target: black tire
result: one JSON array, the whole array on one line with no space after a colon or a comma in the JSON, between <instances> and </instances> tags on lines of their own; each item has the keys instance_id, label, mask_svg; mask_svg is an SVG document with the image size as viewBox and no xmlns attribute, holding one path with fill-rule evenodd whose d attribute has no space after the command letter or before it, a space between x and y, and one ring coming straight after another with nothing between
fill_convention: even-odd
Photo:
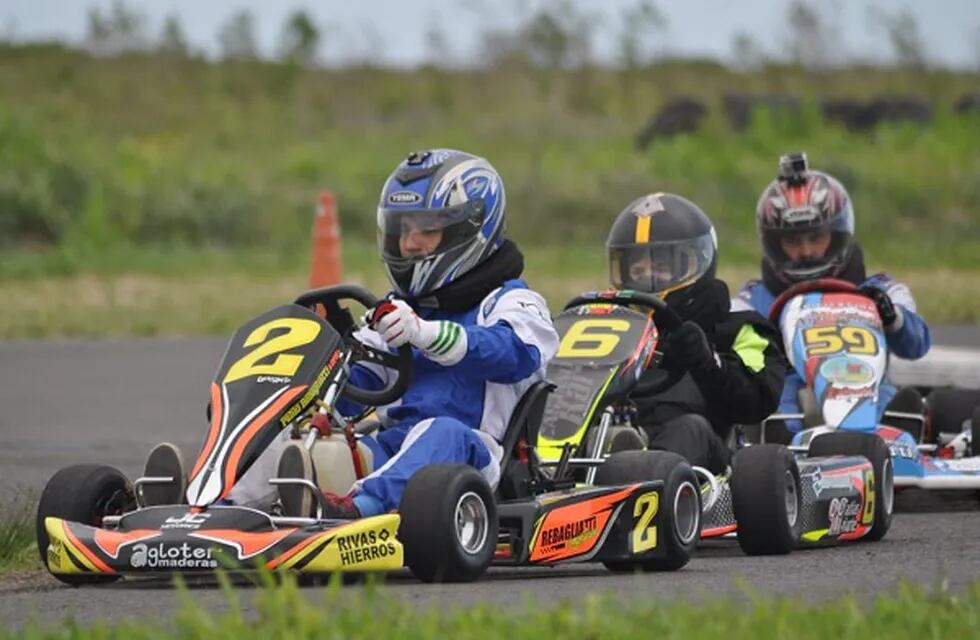
<instances>
[{"instance_id":1,"label":"black tire","mask_svg":"<svg viewBox=\"0 0 980 640\"><path fill-rule=\"evenodd\" d=\"M104 515L118 515L133 501L132 487L124 475L113 467L95 464L82 464L68 467L57 472L48 482L41 495L36 516L36 534L38 550L43 566L47 567L47 549L50 542L44 524L46 517L56 517L93 526L100 526ZM51 574L61 582L74 586L110 582L118 579L119 575L87 575L73 574L69 575Z\"/></svg>"},{"instance_id":2,"label":"black tire","mask_svg":"<svg viewBox=\"0 0 980 640\"><path fill-rule=\"evenodd\" d=\"M786 447L776 444L761 444L740 449L733 457L731 483L734 514L737 524L737 536L740 547L747 555L787 554L796 547L800 539L801 509L800 474L795 459Z\"/></svg>"},{"instance_id":3,"label":"black tire","mask_svg":"<svg viewBox=\"0 0 980 640\"><path fill-rule=\"evenodd\" d=\"M936 443L940 433L960 433L964 421L971 417L974 408L980 406L980 391L954 388L936 388L925 399L931 431L931 442Z\"/></svg>"},{"instance_id":4,"label":"black tire","mask_svg":"<svg viewBox=\"0 0 980 640\"><path fill-rule=\"evenodd\" d=\"M486 480L472 466L455 464L441 464L424 467L410 478L404 491L399 510L401 519L398 537L404 546L406 563L416 577L426 582L465 582L475 580L483 574L493 558L498 536L498 522L493 494ZM460 538L467 533L458 531L457 522L458 509L469 514L474 525L470 530L472 537L468 543Z\"/></svg>"},{"instance_id":5,"label":"black tire","mask_svg":"<svg viewBox=\"0 0 980 640\"><path fill-rule=\"evenodd\" d=\"M971 416L971 455L976 456L980 455L980 406L977 406L974 410Z\"/></svg>"},{"instance_id":6,"label":"black tire","mask_svg":"<svg viewBox=\"0 0 980 640\"><path fill-rule=\"evenodd\" d=\"M665 550L665 556L636 563L625 561L604 563L611 571L673 571L681 568L688 563L700 538L701 524L701 502L697 476L683 457L675 453L663 451L628 450L614 453L598 468L595 478L595 484L601 486L623 485L636 482L664 480L664 487L661 502L660 547Z\"/></svg>"},{"instance_id":7,"label":"black tire","mask_svg":"<svg viewBox=\"0 0 980 640\"><path fill-rule=\"evenodd\" d=\"M891 524L894 505L894 477L892 460L889 448L882 438L873 433L837 432L817 436L811 441L808 454L814 457L836 455L860 455L865 457L871 462L874 473L875 500L874 521L871 530L860 540L869 541L879 541L885 536Z\"/></svg>"}]
</instances>

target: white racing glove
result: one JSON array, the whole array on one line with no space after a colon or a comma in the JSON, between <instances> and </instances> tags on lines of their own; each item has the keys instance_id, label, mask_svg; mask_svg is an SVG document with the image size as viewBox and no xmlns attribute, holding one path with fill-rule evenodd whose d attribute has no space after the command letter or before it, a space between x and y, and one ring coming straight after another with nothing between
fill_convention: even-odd
<instances>
[{"instance_id":1,"label":"white racing glove","mask_svg":"<svg viewBox=\"0 0 980 640\"><path fill-rule=\"evenodd\" d=\"M376 330L389 346L397 348L407 343L419 348L427 358L443 366L450 366L460 361L467 352L467 334L460 324L446 320L432 321L421 319L407 302L396 299L381 303L370 312L369 324Z\"/></svg>"}]
</instances>

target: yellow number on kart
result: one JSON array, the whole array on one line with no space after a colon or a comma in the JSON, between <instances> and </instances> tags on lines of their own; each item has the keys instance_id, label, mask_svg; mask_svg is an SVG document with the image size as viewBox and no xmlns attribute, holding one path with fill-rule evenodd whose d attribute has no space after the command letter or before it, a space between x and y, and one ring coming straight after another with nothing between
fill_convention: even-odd
<instances>
[{"instance_id":1,"label":"yellow number on kart","mask_svg":"<svg viewBox=\"0 0 980 640\"><path fill-rule=\"evenodd\" d=\"M224 379L226 384L252 375L294 376L305 356L297 354L287 354L282 352L312 342L320 332L320 324L312 320L288 317L275 319L260 326L251 332L242 347L260 346L233 363ZM275 329L286 329L287 332L267 340L268 334ZM280 354L270 364L255 364L259 361L275 354Z\"/></svg>"},{"instance_id":2,"label":"yellow number on kart","mask_svg":"<svg viewBox=\"0 0 980 640\"><path fill-rule=\"evenodd\" d=\"M865 525L873 524L875 507L875 487L874 474L871 470L864 473L864 508L861 522Z\"/></svg>"},{"instance_id":3,"label":"yellow number on kart","mask_svg":"<svg viewBox=\"0 0 980 640\"><path fill-rule=\"evenodd\" d=\"M622 319L604 318L602 319L581 319L572 325L562 339L556 357L563 358L581 357L586 358L601 358L610 355L619 343L622 337L616 334L628 331L630 327L629 322ZM593 329L606 330L606 332L600 331L588 332Z\"/></svg>"},{"instance_id":4,"label":"yellow number on kart","mask_svg":"<svg viewBox=\"0 0 980 640\"><path fill-rule=\"evenodd\" d=\"M632 553L637 554L657 547L657 526L649 524L657 514L659 507L659 493L655 491L640 496L635 500L633 514L637 519L631 538L632 544Z\"/></svg>"},{"instance_id":5,"label":"yellow number on kart","mask_svg":"<svg viewBox=\"0 0 980 640\"><path fill-rule=\"evenodd\" d=\"M804 330L804 342L809 356L821 356L844 351L857 354L875 355L878 351L878 346L874 333L863 327L848 326L844 327L830 326L808 328Z\"/></svg>"}]
</instances>

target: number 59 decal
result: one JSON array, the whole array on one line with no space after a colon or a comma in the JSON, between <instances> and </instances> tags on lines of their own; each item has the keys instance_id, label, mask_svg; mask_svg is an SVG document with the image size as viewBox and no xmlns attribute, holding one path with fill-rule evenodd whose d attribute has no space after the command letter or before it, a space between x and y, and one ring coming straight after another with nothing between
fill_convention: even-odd
<instances>
[{"instance_id":1,"label":"number 59 decal","mask_svg":"<svg viewBox=\"0 0 980 640\"><path fill-rule=\"evenodd\" d=\"M317 322L308 319L289 317L284 317L272 320L259 326L250 333L242 346L246 348L258 345L255 349L245 355L230 366L223 382L227 384L246 377L256 375L285 376L290 377L294 375L301 365L304 356L299 354L282 353L290 349L308 344L315 340L321 328ZM268 339L268 334L276 329L287 329L286 333ZM261 360L279 354L270 364L256 364Z\"/></svg>"},{"instance_id":2,"label":"number 59 decal","mask_svg":"<svg viewBox=\"0 0 980 640\"><path fill-rule=\"evenodd\" d=\"M804 329L803 337L808 356L820 356L845 351L849 353L868 355L877 355L879 347L874 334L864 327L850 326L839 327L835 326L821 326Z\"/></svg>"}]
</instances>

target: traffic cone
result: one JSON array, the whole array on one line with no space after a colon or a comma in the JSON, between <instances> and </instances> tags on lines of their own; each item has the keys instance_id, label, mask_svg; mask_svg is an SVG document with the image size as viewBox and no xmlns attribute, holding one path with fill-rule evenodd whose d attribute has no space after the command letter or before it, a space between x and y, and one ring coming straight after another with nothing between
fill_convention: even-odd
<instances>
[{"instance_id":1,"label":"traffic cone","mask_svg":"<svg viewBox=\"0 0 980 640\"><path fill-rule=\"evenodd\" d=\"M332 192L324 191L319 194L314 220L312 234L312 253L310 277L310 287L315 288L337 284L341 283L341 260L340 233L335 198Z\"/></svg>"}]
</instances>

